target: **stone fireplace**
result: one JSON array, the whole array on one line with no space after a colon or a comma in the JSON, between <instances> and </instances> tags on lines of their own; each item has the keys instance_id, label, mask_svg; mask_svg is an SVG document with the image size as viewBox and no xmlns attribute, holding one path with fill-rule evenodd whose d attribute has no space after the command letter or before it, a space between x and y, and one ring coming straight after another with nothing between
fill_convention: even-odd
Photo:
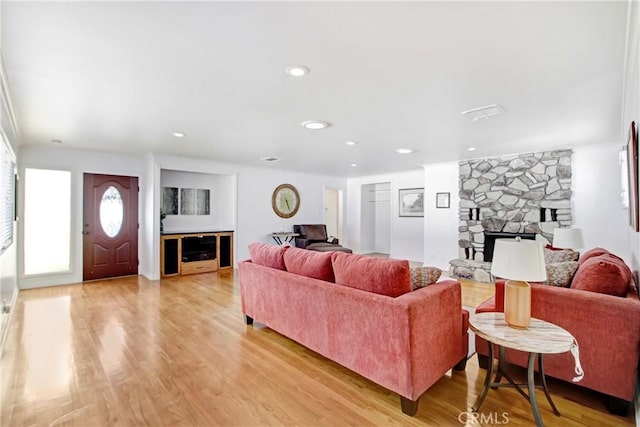
<instances>
[{"instance_id":1,"label":"stone fireplace","mask_svg":"<svg viewBox=\"0 0 640 427\"><path fill-rule=\"evenodd\" d=\"M491 243L499 236L510 238L519 235L523 238L535 239L538 234L551 242L554 228L569 227L572 223L571 196L572 150L556 150L552 151L461 161L459 163L459 253L458 258L450 262L452 275L482 281L490 281L490 261L493 250ZM484 245L489 239L489 246Z\"/></svg>"}]
</instances>

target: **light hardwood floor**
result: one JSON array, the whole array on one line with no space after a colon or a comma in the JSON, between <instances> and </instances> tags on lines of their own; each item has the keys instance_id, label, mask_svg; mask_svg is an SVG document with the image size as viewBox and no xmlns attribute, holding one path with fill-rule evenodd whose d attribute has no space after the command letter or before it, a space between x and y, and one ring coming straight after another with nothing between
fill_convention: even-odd
<instances>
[{"instance_id":1,"label":"light hardwood floor","mask_svg":"<svg viewBox=\"0 0 640 427\"><path fill-rule=\"evenodd\" d=\"M465 415L481 389L485 371L478 369L475 356L470 359L465 372L448 373L422 396L416 417L408 417L400 411L398 396L264 327L244 325L238 287L232 272L197 275L152 282L140 277L134 277L20 292L0 365L2 402L0 426L187 425L215 426L238 425L253 426L272 425L333 426L356 425L402 426L481 425ZM571 426L634 425L633 417L616 417L607 413L597 394L551 380L550 389L562 416L555 417L541 393L538 399L546 426ZM485 424L533 425L529 403L511 389L490 390L482 408ZM493 292L490 285L465 282L463 286L464 301L471 306Z\"/></svg>"}]
</instances>

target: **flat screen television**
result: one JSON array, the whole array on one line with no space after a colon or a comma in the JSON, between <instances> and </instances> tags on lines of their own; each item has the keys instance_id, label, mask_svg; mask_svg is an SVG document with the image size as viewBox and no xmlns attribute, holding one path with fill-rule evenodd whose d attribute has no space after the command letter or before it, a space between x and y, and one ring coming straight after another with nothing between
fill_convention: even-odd
<instances>
[{"instance_id":1,"label":"flat screen television","mask_svg":"<svg viewBox=\"0 0 640 427\"><path fill-rule=\"evenodd\" d=\"M191 237L182 237L182 262L188 262L208 260L212 260L216 258L216 236L195 236Z\"/></svg>"}]
</instances>

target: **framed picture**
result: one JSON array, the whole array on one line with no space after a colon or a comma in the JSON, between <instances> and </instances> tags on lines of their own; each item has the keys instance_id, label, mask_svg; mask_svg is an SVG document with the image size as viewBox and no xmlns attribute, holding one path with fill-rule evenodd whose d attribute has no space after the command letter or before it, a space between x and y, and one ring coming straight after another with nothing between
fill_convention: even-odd
<instances>
[{"instance_id":1,"label":"framed picture","mask_svg":"<svg viewBox=\"0 0 640 427\"><path fill-rule=\"evenodd\" d=\"M631 122L626 150L627 152L627 162L628 192L627 190L629 201L629 224L636 232L640 231L639 189L638 174L638 162L639 158L638 153L638 137L635 122Z\"/></svg>"},{"instance_id":2,"label":"framed picture","mask_svg":"<svg viewBox=\"0 0 640 427\"><path fill-rule=\"evenodd\" d=\"M179 204L178 188L174 187L163 187L163 204L162 211L167 215L178 215L178 202Z\"/></svg>"},{"instance_id":3,"label":"framed picture","mask_svg":"<svg viewBox=\"0 0 640 427\"><path fill-rule=\"evenodd\" d=\"M424 188L413 188L409 189L399 189L399 217L424 217Z\"/></svg>"},{"instance_id":4,"label":"framed picture","mask_svg":"<svg viewBox=\"0 0 640 427\"><path fill-rule=\"evenodd\" d=\"M440 192L436 193L436 208L450 208L450 193L448 192Z\"/></svg>"}]
</instances>

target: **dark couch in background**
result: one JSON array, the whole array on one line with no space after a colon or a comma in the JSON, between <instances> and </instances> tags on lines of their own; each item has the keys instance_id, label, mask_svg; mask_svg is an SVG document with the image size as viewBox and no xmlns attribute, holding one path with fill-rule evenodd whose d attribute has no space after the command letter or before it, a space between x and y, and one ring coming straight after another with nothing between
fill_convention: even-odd
<instances>
[{"instance_id":1,"label":"dark couch in background","mask_svg":"<svg viewBox=\"0 0 640 427\"><path fill-rule=\"evenodd\" d=\"M322 252L337 251L351 253L353 250L341 246L337 238L330 238L327 236L326 227L324 224L303 224L301 225L293 225L293 232L300 234L295 240L295 247Z\"/></svg>"}]
</instances>

